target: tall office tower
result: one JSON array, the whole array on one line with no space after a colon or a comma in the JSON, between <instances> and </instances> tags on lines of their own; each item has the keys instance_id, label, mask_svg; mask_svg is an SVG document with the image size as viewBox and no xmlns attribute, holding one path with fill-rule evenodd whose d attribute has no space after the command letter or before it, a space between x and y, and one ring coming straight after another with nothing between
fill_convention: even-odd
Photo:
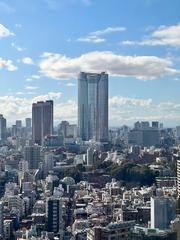
<instances>
[{"instance_id":1,"label":"tall office tower","mask_svg":"<svg viewBox=\"0 0 180 240\"><path fill-rule=\"evenodd\" d=\"M26 128L29 129L31 128L31 118L26 118L25 121Z\"/></svg>"},{"instance_id":2,"label":"tall office tower","mask_svg":"<svg viewBox=\"0 0 180 240\"><path fill-rule=\"evenodd\" d=\"M42 145L45 136L52 135L53 133L53 101L51 100L44 102L43 101L35 103L33 103L32 108L32 134L34 142L40 145Z\"/></svg>"},{"instance_id":3,"label":"tall office tower","mask_svg":"<svg viewBox=\"0 0 180 240\"><path fill-rule=\"evenodd\" d=\"M172 197L167 197L163 196L161 197L157 196L159 197L152 197L151 200L151 228L158 228L163 230L164 229L168 229L170 226L171 221L175 219L176 213L176 200Z\"/></svg>"},{"instance_id":4,"label":"tall office tower","mask_svg":"<svg viewBox=\"0 0 180 240\"><path fill-rule=\"evenodd\" d=\"M16 127L18 128L22 128L22 121L20 120L16 120Z\"/></svg>"},{"instance_id":5,"label":"tall office tower","mask_svg":"<svg viewBox=\"0 0 180 240\"><path fill-rule=\"evenodd\" d=\"M0 114L0 140L3 140L1 141L6 140L6 119L2 116L4 115Z\"/></svg>"},{"instance_id":6,"label":"tall office tower","mask_svg":"<svg viewBox=\"0 0 180 240\"><path fill-rule=\"evenodd\" d=\"M40 156L40 146L36 145L32 146L25 146L24 151L24 157L25 161L29 162L28 163L28 168L31 169L37 169L39 168Z\"/></svg>"},{"instance_id":7,"label":"tall office tower","mask_svg":"<svg viewBox=\"0 0 180 240\"><path fill-rule=\"evenodd\" d=\"M88 140L93 139L96 141L104 142L108 140L108 74L103 72L99 74L95 73L90 73L80 72L78 79L78 122L79 134L82 140Z\"/></svg>"}]
</instances>

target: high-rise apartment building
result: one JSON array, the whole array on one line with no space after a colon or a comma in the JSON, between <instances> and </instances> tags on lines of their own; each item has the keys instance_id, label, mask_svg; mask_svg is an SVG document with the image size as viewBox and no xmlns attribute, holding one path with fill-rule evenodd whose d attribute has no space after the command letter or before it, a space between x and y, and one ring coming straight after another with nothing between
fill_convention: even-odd
<instances>
[{"instance_id":1,"label":"high-rise apartment building","mask_svg":"<svg viewBox=\"0 0 180 240\"><path fill-rule=\"evenodd\" d=\"M31 127L31 118L26 118L25 121L25 127L28 129L32 128Z\"/></svg>"},{"instance_id":2,"label":"high-rise apartment building","mask_svg":"<svg viewBox=\"0 0 180 240\"><path fill-rule=\"evenodd\" d=\"M40 160L40 146L36 145L32 146L25 146L24 151L24 157L25 161L29 162L28 163L28 168L31 169L38 169Z\"/></svg>"},{"instance_id":3,"label":"high-rise apartment building","mask_svg":"<svg viewBox=\"0 0 180 240\"><path fill-rule=\"evenodd\" d=\"M0 140L2 140L2 141L6 139L6 119L2 116L4 115L0 114Z\"/></svg>"},{"instance_id":4,"label":"high-rise apartment building","mask_svg":"<svg viewBox=\"0 0 180 240\"><path fill-rule=\"evenodd\" d=\"M60 235L59 238L60 239L62 239L63 226L62 211L62 204L61 197L57 197L53 196L51 197L49 197L46 202L46 208L47 226L47 230L48 232L52 232L56 234L58 233Z\"/></svg>"},{"instance_id":5,"label":"high-rise apartment building","mask_svg":"<svg viewBox=\"0 0 180 240\"><path fill-rule=\"evenodd\" d=\"M99 74L95 73L90 73L80 72L78 79L78 122L79 134L82 140L87 140L94 139L95 141L99 141L104 142L108 140L108 74L103 72Z\"/></svg>"},{"instance_id":6,"label":"high-rise apartment building","mask_svg":"<svg viewBox=\"0 0 180 240\"><path fill-rule=\"evenodd\" d=\"M33 103L32 108L32 134L34 142L40 145L42 145L45 136L52 135L53 133L53 101L51 100L50 100L43 102L43 101L35 103Z\"/></svg>"}]
</instances>

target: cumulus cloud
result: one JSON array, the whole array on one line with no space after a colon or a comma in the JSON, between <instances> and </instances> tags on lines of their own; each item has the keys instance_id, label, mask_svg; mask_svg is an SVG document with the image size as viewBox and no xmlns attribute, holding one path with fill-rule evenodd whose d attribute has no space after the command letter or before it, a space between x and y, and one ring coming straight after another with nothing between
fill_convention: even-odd
<instances>
[{"instance_id":1,"label":"cumulus cloud","mask_svg":"<svg viewBox=\"0 0 180 240\"><path fill-rule=\"evenodd\" d=\"M32 99L34 100L31 101L35 102L39 101L52 100L59 100L61 98L62 94L61 92L48 92L48 93L44 95L40 95Z\"/></svg>"},{"instance_id":2,"label":"cumulus cloud","mask_svg":"<svg viewBox=\"0 0 180 240\"><path fill-rule=\"evenodd\" d=\"M29 65L33 65L34 63L32 59L33 58L28 57L24 57L22 60L23 63Z\"/></svg>"},{"instance_id":3,"label":"cumulus cloud","mask_svg":"<svg viewBox=\"0 0 180 240\"><path fill-rule=\"evenodd\" d=\"M143 121L141 120L151 121L155 120L162 121L168 124L173 124L171 123L177 124L180 119L180 103L170 102L166 102L156 103L151 99L144 99L132 98L119 96L115 96L109 99L109 114L110 122L112 125L131 124L131 125L136 121Z\"/></svg>"},{"instance_id":4,"label":"cumulus cloud","mask_svg":"<svg viewBox=\"0 0 180 240\"><path fill-rule=\"evenodd\" d=\"M5 69L9 71L16 71L18 69L17 66L14 65L12 61L13 60L7 60L0 58L0 69Z\"/></svg>"},{"instance_id":5,"label":"cumulus cloud","mask_svg":"<svg viewBox=\"0 0 180 240\"><path fill-rule=\"evenodd\" d=\"M23 97L23 93L25 97L25 95L27 95L22 92L18 92L17 91L16 96L10 95L12 96L0 96L0 102L1 100L0 109L0 113L1 113L6 117L8 124L9 125L14 123L16 119L24 119L27 117L31 117L32 111L32 103L39 101L54 100L54 112L55 124L59 123L61 120L65 119L70 121L71 122L76 122L77 112L77 105L74 101L70 100L64 101L61 100L62 93L60 92L48 92L47 94L34 97L30 98Z\"/></svg>"},{"instance_id":6,"label":"cumulus cloud","mask_svg":"<svg viewBox=\"0 0 180 240\"><path fill-rule=\"evenodd\" d=\"M52 53L45 53L43 54L39 65L41 73L46 76L57 80L64 79L75 78L80 71L100 72L105 71L109 74L113 76L126 77L134 77L138 79L145 80L150 80L161 77L166 76L179 74L180 70L173 69L171 60L161 58L154 56L125 56L119 55L109 51L100 52L96 51L94 52L90 52L74 58L71 58L64 55Z\"/></svg>"},{"instance_id":7,"label":"cumulus cloud","mask_svg":"<svg viewBox=\"0 0 180 240\"><path fill-rule=\"evenodd\" d=\"M110 98L109 102L109 106L115 108L123 105L134 106L139 106L143 107L150 106L152 103L152 99L139 99L135 98L123 97L115 96L111 98Z\"/></svg>"},{"instance_id":8,"label":"cumulus cloud","mask_svg":"<svg viewBox=\"0 0 180 240\"><path fill-rule=\"evenodd\" d=\"M156 103L151 99L133 98L121 96L114 96L109 99L109 120L110 126L119 126L123 124L132 125L135 121L142 120L152 121L155 120L162 121L166 124L178 124L180 120L180 103L170 102L166 102ZM77 123L77 103L72 100L62 101L62 92L50 92L44 95L27 98L27 94L22 93L24 92L20 92L13 96L0 96L0 113L3 113L6 118L7 118L8 124L13 123L17 119L25 119L25 117L31 117L32 103L39 101L54 100L54 114L55 124L57 124L63 120L67 120L74 123Z\"/></svg>"},{"instance_id":9,"label":"cumulus cloud","mask_svg":"<svg viewBox=\"0 0 180 240\"><path fill-rule=\"evenodd\" d=\"M178 25L166 26L161 26L151 33L151 35L147 38L141 41L133 41L127 40L122 42L122 44L127 45L139 45L160 46L158 45L163 46L180 47L180 24L176 24Z\"/></svg>"},{"instance_id":10,"label":"cumulus cloud","mask_svg":"<svg viewBox=\"0 0 180 240\"><path fill-rule=\"evenodd\" d=\"M77 39L77 41L83 42L96 43L101 43L106 41L106 39L101 37L103 35L104 35L112 33L125 31L127 29L124 27L107 27L107 28L100 30L95 31L88 34L87 36L83 37Z\"/></svg>"},{"instance_id":11,"label":"cumulus cloud","mask_svg":"<svg viewBox=\"0 0 180 240\"><path fill-rule=\"evenodd\" d=\"M7 36L12 36L15 34L9 30L9 29L4 26L5 25L0 24L0 38L9 37Z\"/></svg>"}]
</instances>

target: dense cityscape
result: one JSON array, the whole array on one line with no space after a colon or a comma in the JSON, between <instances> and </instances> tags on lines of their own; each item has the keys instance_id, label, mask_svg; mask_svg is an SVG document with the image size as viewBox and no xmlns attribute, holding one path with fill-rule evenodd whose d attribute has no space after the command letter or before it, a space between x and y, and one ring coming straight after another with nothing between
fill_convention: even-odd
<instances>
[{"instance_id":1,"label":"dense cityscape","mask_svg":"<svg viewBox=\"0 0 180 240\"><path fill-rule=\"evenodd\" d=\"M180 240L180 90L180 0L31 0L0 0L0 240Z\"/></svg>"},{"instance_id":2,"label":"dense cityscape","mask_svg":"<svg viewBox=\"0 0 180 240\"><path fill-rule=\"evenodd\" d=\"M54 127L53 100L41 101L32 104L32 118L26 118L25 123L17 119L13 127L6 127L6 118L0 115L0 198L0 231L1 239L20 239L45 240L61 239L82 240L149 239L180 239L180 224L178 195L180 195L180 126L173 128L166 128L156 120L151 123L147 121L135 122L133 128L126 126L115 128L108 127L108 76L105 72L99 73L89 73L81 72L78 77L78 125L72 124L65 120Z\"/></svg>"}]
</instances>

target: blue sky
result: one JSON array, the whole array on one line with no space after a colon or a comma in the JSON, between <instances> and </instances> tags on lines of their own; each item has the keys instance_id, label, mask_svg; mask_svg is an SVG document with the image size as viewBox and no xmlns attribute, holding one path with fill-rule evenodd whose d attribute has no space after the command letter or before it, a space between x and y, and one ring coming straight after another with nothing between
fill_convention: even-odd
<instances>
[{"instance_id":1,"label":"blue sky","mask_svg":"<svg viewBox=\"0 0 180 240\"><path fill-rule=\"evenodd\" d=\"M77 75L79 71L107 71L109 75L109 116L110 126L130 125L137 120L158 120L164 122L165 126L173 126L180 125L180 54L180 0L166 0L86 0L0 0L0 110L11 124L17 119L23 119L31 116L31 103L38 100L53 99L55 102L55 124L66 119L73 123L77 121Z\"/></svg>"}]
</instances>

